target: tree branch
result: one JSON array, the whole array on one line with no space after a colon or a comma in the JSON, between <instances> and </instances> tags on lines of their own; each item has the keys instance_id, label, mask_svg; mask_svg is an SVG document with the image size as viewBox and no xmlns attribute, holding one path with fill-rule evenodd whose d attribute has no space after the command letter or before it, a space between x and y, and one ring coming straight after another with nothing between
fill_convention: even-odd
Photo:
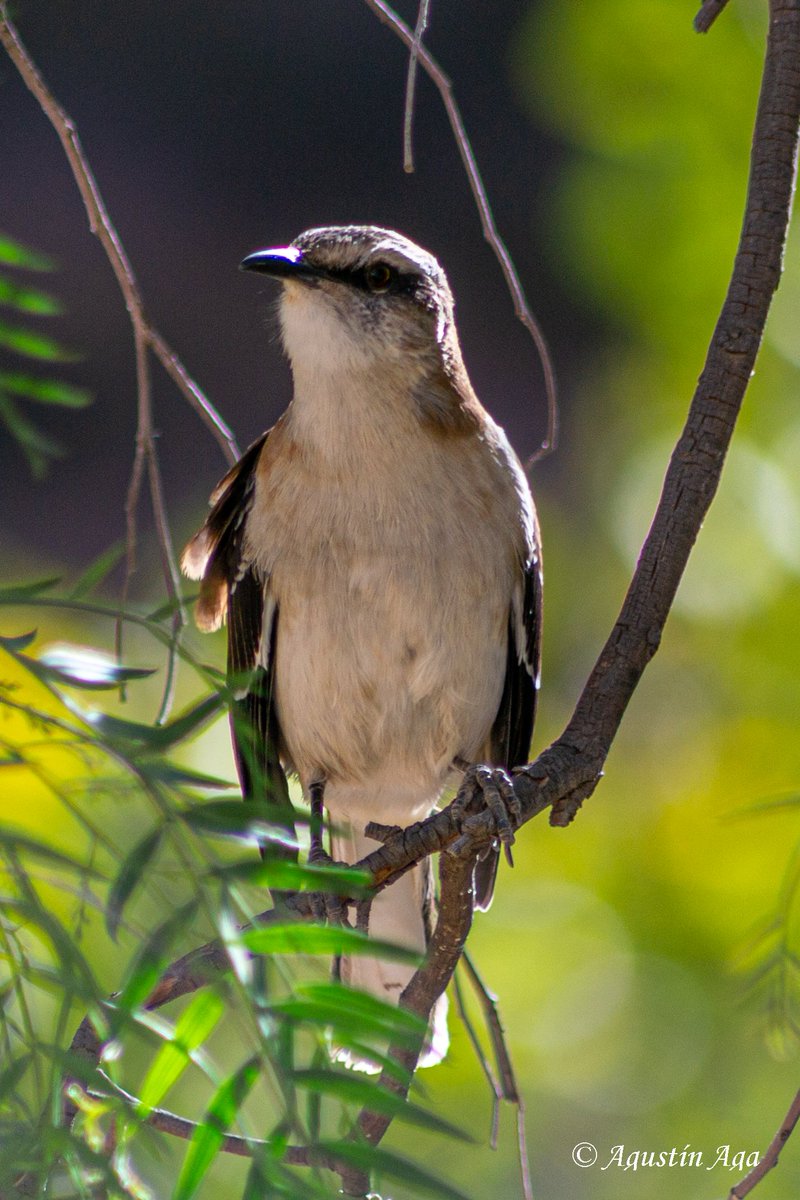
<instances>
[{"instance_id":1,"label":"tree branch","mask_svg":"<svg viewBox=\"0 0 800 1200\"><path fill-rule=\"evenodd\" d=\"M731 1189L728 1200L741 1200L750 1193L770 1170L777 1166L780 1153L793 1131L800 1117L800 1091L797 1092L779 1128L762 1158L749 1174Z\"/></svg>"},{"instance_id":2,"label":"tree branch","mask_svg":"<svg viewBox=\"0 0 800 1200\"><path fill-rule=\"evenodd\" d=\"M91 232L98 237L114 273L129 315L134 337L137 385L137 427L134 457L125 505L126 533L126 559L121 608L125 607L129 586L136 566L137 512L146 468L151 502L167 594L176 605L173 621L173 646L170 654L164 693L158 720L163 720L171 701L177 640L186 618L180 599L180 577L165 508L152 419L152 404L148 352L151 348L191 406L211 430L230 464L239 458L238 447L225 424L158 331L149 324L133 268L107 210L73 121L54 97L24 45L8 14L5 0L0 0L0 39L11 60L58 135L84 203ZM122 624L120 620L116 632L117 652L121 655Z\"/></svg>"},{"instance_id":3,"label":"tree branch","mask_svg":"<svg viewBox=\"0 0 800 1200\"><path fill-rule=\"evenodd\" d=\"M702 6L695 17L693 22L696 32L701 33L709 32L708 31L713 23L727 5L728 0L703 0Z\"/></svg>"},{"instance_id":4,"label":"tree branch","mask_svg":"<svg viewBox=\"0 0 800 1200\"><path fill-rule=\"evenodd\" d=\"M407 95L411 94L412 68L418 62L439 91L479 214L483 234L497 258L513 301L515 314L533 339L539 356L545 381L548 410L548 424L546 436L539 448L527 461L528 467L554 450L557 444L558 432L557 388L554 368L544 335L528 304L514 264L496 226L486 191L450 80L435 59L420 42L421 32L412 31L384 0L364 0L367 5L383 23L389 26L411 52ZM418 27L427 16L427 6L421 6ZM407 100L407 123L409 121Z\"/></svg>"}]
</instances>

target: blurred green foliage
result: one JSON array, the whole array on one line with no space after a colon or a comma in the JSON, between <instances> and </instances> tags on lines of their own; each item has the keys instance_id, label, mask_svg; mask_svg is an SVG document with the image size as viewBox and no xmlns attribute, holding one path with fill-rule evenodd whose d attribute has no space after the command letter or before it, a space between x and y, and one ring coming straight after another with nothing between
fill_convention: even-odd
<instances>
[{"instance_id":1,"label":"blurred green foliage","mask_svg":"<svg viewBox=\"0 0 800 1200\"><path fill-rule=\"evenodd\" d=\"M40 368L44 364L61 364L74 360L75 354L28 322L33 318L51 318L63 312L60 303L48 293L21 281L20 276L32 272L52 272L55 266L49 258L5 235L0 234L0 310L11 310L12 322L0 318L0 408L0 423L25 455L34 477L39 478L44 475L51 460L63 456L64 450L60 443L40 428L19 403L77 408L85 407L91 401L86 390L59 379L41 376ZM30 363L37 367L36 374L29 370Z\"/></svg>"},{"instance_id":2,"label":"blurred green foliage","mask_svg":"<svg viewBox=\"0 0 800 1200\"><path fill-rule=\"evenodd\" d=\"M477 921L470 946L499 999L525 1098L536 1195L545 1200L656 1200L675 1191L692 1200L720 1198L744 1172L730 1161L766 1146L798 1085L798 805L800 801L800 640L797 633L800 560L800 373L800 242L795 234L735 445L657 656L637 693L596 794L566 832L536 821L519 837L513 873L504 869L492 912ZM563 169L530 237L596 314L604 344L563 403L566 431L560 454L569 486L537 487L545 540L546 598L545 673L537 747L559 732L618 609L724 295L740 224L767 15L762 0L737 0L703 39L691 30L692 8L676 0L610 0L601 6L545 0L520 25L509 61L523 104L563 143ZM28 1019L62 1048L85 1008L86 969L99 997L123 984L134 946L193 896L194 876L153 832L157 817L137 783L49 739L32 740L30 719L10 716L3 725L5 793L20 833L82 863L71 890L56 862L19 840L16 853L34 863L47 912L80 948L67 999L45 984L57 951L43 924L31 934L37 963ZM211 998L173 1006L169 1025L128 1037L118 1069L154 1105L168 1088L167 1105L198 1119L210 1108L229 1112L234 1093L257 1133L276 1098L262 1077L246 1102L253 1051L266 1054L261 1031L225 991L225 1020ZM463 1029L452 1017L453 1049L443 1065L422 1078L428 1108L478 1138L474 1147L444 1140L439 1132L394 1123L385 1149L424 1164L475 1200L520 1195L512 1114L503 1112L498 1152L487 1149L492 1103ZM209 794L197 778L232 778L227 731L220 721L180 747L174 761L196 777L189 792ZM168 1195L186 1146L142 1128L131 1161L157 1195ZM192 1160L208 1155L203 1197L222 1197L244 1188L249 1165L213 1152L211 1135ZM252 912L257 896L242 883L220 909L187 917L177 954L208 936L220 914ZM101 641L93 616L41 609L40 640ZM701 1151L702 1166L625 1169L608 1162L619 1144L632 1151ZM800 1189L800 1144L791 1143L759 1195L790 1200ZM225 847L183 822L180 834L219 890ZM158 705L159 678L140 679L120 720L145 722ZM17 695L51 713L51 700L18 664L2 671ZM107 936L94 870L116 886L118 941ZM196 663L223 662L223 647L188 636L185 651ZM153 644L132 629L127 643L131 661L154 666ZM571 1150L582 1141L598 1147L595 1167L575 1166ZM426 1194L408 1177L383 1191L397 1200ZM198 687L183 674L178 697L191 713ZM22 596L9 635L33 624ZM303 1044L307 1072L320 1069L313 1038ZM11 1087L33 1111L34 1083ZM84 1102L87 1133L105 1119ZM39 1065L36 1095L46 1095L50 1074ZM302 1109L310 1132L319 1131L313 1103ZM712 1165L727 1144L730 1164Z\"/></svg>"}]
</instances>

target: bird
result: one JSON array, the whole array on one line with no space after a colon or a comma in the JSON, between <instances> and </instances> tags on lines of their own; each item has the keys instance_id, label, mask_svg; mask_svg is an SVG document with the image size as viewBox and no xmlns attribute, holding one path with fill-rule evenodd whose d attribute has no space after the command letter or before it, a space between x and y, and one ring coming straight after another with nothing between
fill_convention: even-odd
<instances>
[{"instance_id":1,"label":"bird","mask_svg":"<svg viewBox=\"0 0 800 1200\"><path fill-rule=\"evenodd\" d=\"M464 366L448 279L435 257L398 232L369 224L311 228L286 245L250 253L240 266L278 281L280 335L293 377L293 398L273 427L254 442L212 492L210 515L182 554L183 571L201 582L195 620L203 631L228 623L228 671L239 690L231 729L244 798L256 799L259 787L288 804L287 774L296 773L314 815L328 810L332 859L354 863L379 845L364 832L370 823L404 827L431 814L446 788L457 786L474 763L490 765L475 777L492 796L513 796L505 772L528 761L539 684L542 613L540 528L526 475L505 434L479 402ZM432 868L427 858L375 897L369 919L369 934L425 952L435 914ZM396 1004L414 966L359 956L340 960L341 981ZM498 839L474 868L474 905L485 911L492 899L499 854ZM423 1063L439 1062L448 1049L445 997L433 1012ZM318 826L314 854L323 856Z\"/></svg>"}]
</instances>

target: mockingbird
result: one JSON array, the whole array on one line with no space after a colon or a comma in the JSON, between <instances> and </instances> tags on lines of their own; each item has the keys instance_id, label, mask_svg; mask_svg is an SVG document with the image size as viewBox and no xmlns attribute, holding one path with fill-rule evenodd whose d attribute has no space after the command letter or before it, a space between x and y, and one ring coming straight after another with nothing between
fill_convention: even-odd
<instances>
[{"instance_id":1,"label":"mockingbird","mask_svg":"<svg viewBox=\"0 0 800 1200\"><path fill-rule=\"evenodd\" d=\"M462 360L447 277L432 256L398 233L377 227L345 226L308 230L287 247L257 251L241 265L281 281L280 323L294 382L294 399L272 429L255 442L215 489L209 518L184 551L183 569L202 584L195 617L201 629L214 630L228 617L228 672L246 681L233 725L234 747L245 797L264 787L286 796L285 771L295 771L318 817L324 801L332 823L331 855L354 863L378 845L363 832L369 822L404 826L429 814L443 791L473 763L508 769L528 760L540 660L541 576L537 520L525 475L503 432L480 405ZM428 859L377 896L371 909L370 933L423 951L430 934L433 890ZM394 963L355 957L341 963L342 980L395 1002L413 970ZM491 900L500 849L496 843L475 870L475 905L485 910ZM444 1002L434 1017L426 1061L439 1061L448 1046ZM471 776L490 798L514 796L502 771ZM498 835L511 841L511 824L500 815Z\"/></svg>"}]
</instances>

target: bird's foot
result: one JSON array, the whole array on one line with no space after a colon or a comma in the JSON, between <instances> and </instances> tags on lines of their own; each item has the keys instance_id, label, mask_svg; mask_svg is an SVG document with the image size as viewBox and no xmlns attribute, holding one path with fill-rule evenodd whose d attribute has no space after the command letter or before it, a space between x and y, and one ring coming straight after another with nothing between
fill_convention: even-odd
<instances>
[{"instance_id":1,"label":"bird's foot","mask_svg":"<svg viewBox=\"0 0 800 1200\"><path fill-rule=\"evenodd\" d=\"M504 769L482 765L468 767L452 808L461 836L449 848L456 854L469 847L471 840L471 831L483 822L483 816L487 812L492 816L494 840L502 844L509 864L513 865L511 849L515 839L515 830L521 816L521 804L514 791L512 780Z\"/></svg>"}]
</instances>

